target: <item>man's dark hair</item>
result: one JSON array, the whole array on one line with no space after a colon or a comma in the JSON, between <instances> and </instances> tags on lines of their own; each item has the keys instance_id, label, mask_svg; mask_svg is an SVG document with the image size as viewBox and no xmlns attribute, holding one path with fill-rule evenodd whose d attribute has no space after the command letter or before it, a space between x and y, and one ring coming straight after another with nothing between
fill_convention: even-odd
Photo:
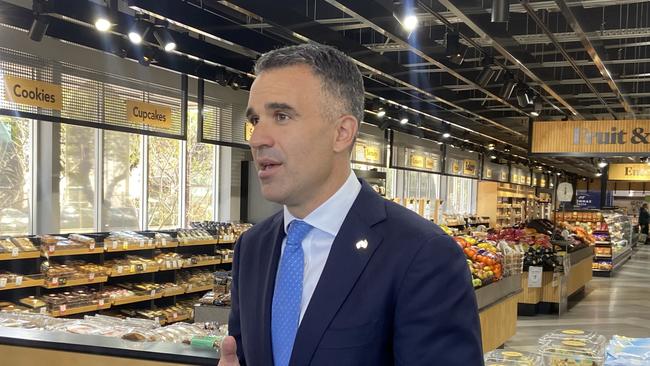
<instances>
[{"instance_id":1,"label":"man's dark hair","mask_svg":"<svg viewBox=\"0 0 650 366\"><path fill-rule=\"evenodd\" d=\"M307 43L298 45L285 47L270 51L264 54L257 60L254 70L257 75L268 70L302 64L309 66L314 73L321 79L323 88L328 94L339 101L342 114L349 114L357 118L360 123L363 119L364 113L364 87L361 73L351 58L335 48L317 43Z\"/></svg>"}]
</instances>

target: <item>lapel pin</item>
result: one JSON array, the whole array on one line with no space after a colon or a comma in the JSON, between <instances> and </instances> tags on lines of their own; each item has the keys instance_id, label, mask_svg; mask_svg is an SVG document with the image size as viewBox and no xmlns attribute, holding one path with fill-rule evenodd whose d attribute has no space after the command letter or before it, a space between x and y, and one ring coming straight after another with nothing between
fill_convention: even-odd
<instances>
[{"instance_id":1,"label":"lapel pin","mask_svg":"<svg viewBox=\"0 0 650 366\"><path fill-rule=\"evenodd\" d=\"M357 250L366 249L368 245L368 243L366 239L364 239L357 242L356 245Z\"/></svg>"}]
</instances>

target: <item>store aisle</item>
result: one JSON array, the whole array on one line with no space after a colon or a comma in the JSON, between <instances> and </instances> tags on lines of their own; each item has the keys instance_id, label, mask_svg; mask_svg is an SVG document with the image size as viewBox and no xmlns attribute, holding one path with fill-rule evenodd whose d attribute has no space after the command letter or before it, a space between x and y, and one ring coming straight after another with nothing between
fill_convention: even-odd
<instances>
[{"instance_id":1,"label":"store aisle","mask_svg":"<svg viewBox=\"0 0 650 366\"><path fill-rule=\"evenodd\" d=\"M543 334L558 329L577 329L594 330L609 338L615 334L633 337L650 337L650 246L639 246L632 258L611 278L594 277L587 285L584 298L570 304L570 311L560 318L556 315L539 315L532 317L519 317L517 324L517 334L506 343L506 347L525 351L535 351L537 347L537 341Z\"/></svg>"}]
</instances>

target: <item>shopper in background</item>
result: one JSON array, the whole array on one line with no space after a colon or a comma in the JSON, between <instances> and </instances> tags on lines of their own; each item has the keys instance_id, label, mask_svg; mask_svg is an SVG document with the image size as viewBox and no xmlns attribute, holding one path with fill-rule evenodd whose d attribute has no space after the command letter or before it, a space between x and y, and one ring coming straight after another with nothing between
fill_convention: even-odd
<instances>
[{"instance_id":1,"label":"shopper in background","mask_svg":"<svg viewBox=\"0 0 650 366\"><path fill-rule=\"evenodd\" d=\"M640 226L640 229L641 233L646 235L646 241L644 242L648 243L648 238L650 219L650 213L648 210L648 205L649 204L645 203L640 208L638 221Z\"/></svg>"},{"instance_id":2,"label":"shopper in background","mask_svg":"<svg viewBox=\"0 0 650 366\"><path fill-rule=\"evenodd\" d=\"M247 115L254 128L250 143L264 197L284 205L284 209L251 229L240 238L235 248L229 337L223 343L221 365L281 366L294 365L416 365L475 366L483 364L480 329L476 300L465 258L459 246L438 227L414 213L379 196L366 182L358 180L350 168L350 155L364 112L364 93L362 76L352 60L334 48L315 44L304 44L271 51L257 61L255 69L257 76L250 93Z\"/></svg>"}]
</instances>

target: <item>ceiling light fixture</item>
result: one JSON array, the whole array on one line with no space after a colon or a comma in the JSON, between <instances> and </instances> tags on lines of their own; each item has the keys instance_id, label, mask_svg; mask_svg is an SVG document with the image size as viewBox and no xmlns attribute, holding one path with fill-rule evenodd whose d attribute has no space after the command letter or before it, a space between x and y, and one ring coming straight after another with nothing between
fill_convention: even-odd
<instances>
[{"instance_id":1,"label":"ceiling light fixture","mask_svg":"<svg viewBox=\"0 0 650 366\"><path fill-rule=\"evenodd\" d=\"M167 52L170 52L176 49L176 43L167 28L161 26L157 26L154 31L154 37L159 45Z\"/></svg>"},{"instance_id":2,"label":"ceiling light fixture","mask_svg":"<svg viewBox=\"0 0 650 366\"><path fill-rule=\"evenodd\" d=\"M406 110L402 109L404 110L400 111L400 124L403 125L407 124L409 121L408 115L406 111Z\"/></svg>"},{"instance_id":3,"label":"ceiling light fixture","mask_svg":"<svg viewBox=\"0 0 650 366\"><path fill-rule=\"evenodd\" d=\"M516 95L519 106L523 108L531 104L532 104L532 99L528 90L527 86L524 84L520 84L520 86L517 91Z\"/></svg>"},{"instance_id":4,"label":"ceiling light fixture","mask_svg":"<svg viewBox=\"0 0 650 366\"><path fill-rule=\"evenodd\" d=\"M132 43L137 45L141 44L145 37L148 30L148 24L142 19L141 15L136 15L136 19L135 22L131 28L128 33L128 37L131 42Z\"/></svg>"},{"instance_id":5,"label":"ceiling light fixture","mask_svg":"<svg viewBox=\"0 0 650 366\"><path fill-rule=\"evenodd\" d=\"M419 21L416 15L414 14L407 14L409 15L405 15L402 19L401 24L404 29L405 30L410 33L414 31L418 27Z\"/></svg>"},{"instance_id":6,"label":"ceiling light fixture","mask_svg":"<svg viewBox=\"0 0 650 366\"><path fill-rule=\"evenodd\" d=\"M508 22L509 18L509 0L492 0L491 17L491 22L495 23L498 22Z\"/></svg>"},{"instance_id":7,"label":"ceiling light fixture","mask_svg":"<svg viewBox=\"0 0 650 366\"><path fill-rule=\"evenodd\" d=\"M110 29L112 25L110 21L106 18L104 17L100 17L95 20L94 24L96 29L101 32L106 32Z\"/></svg>"},{"instance_id":8,"label":"ceiling light fixture","mask_svg":"<svg viewBox=\"0 0 650 366\"><path fill-rule=\"evenodd\" d=\"M491 150L490 151L495 149L495 145L491 143L492 144L489 144L487 148L489 149L487 150Z\"/></svg>"},{"instance_id":9,"label":"ceiling light fixture","mask_svg":"<svg viewBox=\"0 0 650 366\"><path fill-rule=\"evenodd\" d=\"M46 33L50 23L51 18L47 15L43 14L48 12L48 2L41 0L34 0L32 5L33 15L34 18L31 25L29 32L29 38L34 41L39 42L41 41Z\"/></svg>"},{"instance_id":10,"label":"ceiling light fixture","mask_svg":"<svg viewBox=\"0 0 650 366\"><path fill-rule=\"evenodd\" d=\"M504 83L501 88L499 93L503 99L507 100L510 99L514 90L517 85L517 83L513 76L510 74L506 74L505 80Z\"/></svg>"},{"instance_id":11,"label":"ceiling light fixture","mask_svg":"<svg viewBox=\"0 0 650 366\"><path fill-rule=\"evenodd\" d=\"M596 177L600 177L602 176L602 172L600 170L596 172L595 175Z\"/></svg>"},{"instance_id":12,"label":"ceiling light fixture","mask_svg":"<svg viewBox=\"0 0 650 366\"><path fill-rule=\"evenodd\" d=\"M599 160L598 164L597 164L599 168L605 168L608 164L608 162L604 159L600 159L602 160Z\"/></svg>"}]
</instances>

